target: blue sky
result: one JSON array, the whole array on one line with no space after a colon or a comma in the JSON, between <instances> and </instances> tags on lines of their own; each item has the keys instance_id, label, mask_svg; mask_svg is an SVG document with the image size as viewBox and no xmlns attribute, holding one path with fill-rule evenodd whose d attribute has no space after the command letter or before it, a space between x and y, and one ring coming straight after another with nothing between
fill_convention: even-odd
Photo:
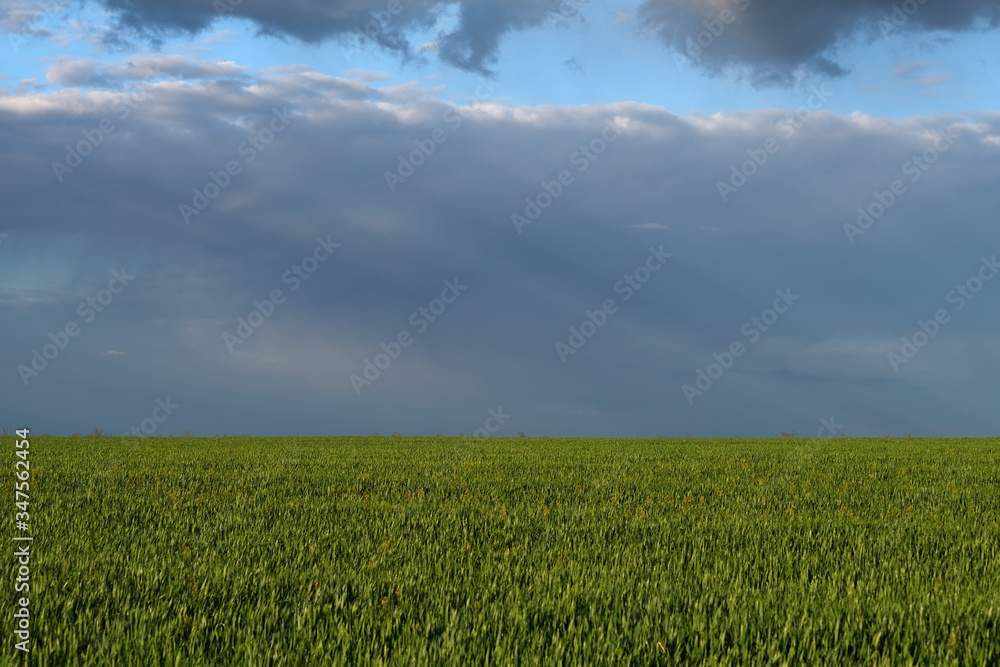
<instances>
[{"instance_id":1,"label":"blue sky","mask_svg":"<svg viewBox=\"0 0 1000 667\"><path fill-rule=\"evenodd\" d=\"M398 15L386 14L391 2L276 3L246 0L219 14L210 3L102 1L59 5L0 0L0 308L9 326L0 331L2 423L46 433L180 434L339 435L381 433L607 436L772 436L795 429L801 435L988 435L995 432L997 293L995 262L1000 123L998 75L1000 2L770 2L759 0L649 0L638 2L400 1ZM356 32L378 18L390 18L363 41Z\"/></svg>"}]
</instances>

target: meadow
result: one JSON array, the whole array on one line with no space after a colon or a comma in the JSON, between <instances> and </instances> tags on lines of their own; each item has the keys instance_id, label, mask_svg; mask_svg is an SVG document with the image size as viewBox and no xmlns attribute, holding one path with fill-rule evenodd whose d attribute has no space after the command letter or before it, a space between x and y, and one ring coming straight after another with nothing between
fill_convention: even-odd
<instances>
[{"instance_id":1,"label":"meadow","mask_svg":"<svg viewBox=\"0 0 1000 667\"><path fill-rule=\"evenodd\" d=\"M9 638L2 650L6 664L57 665L675 665L1000 665L1000 448L996 439L606 439L353 437L349 438L31 438L32 650L26 660ZM15 504L12 475L0 487L9 508ZM17 559L6 556L12 582ZM8 610L17 596L8 586Z\"/></svg>"}]
</instances>

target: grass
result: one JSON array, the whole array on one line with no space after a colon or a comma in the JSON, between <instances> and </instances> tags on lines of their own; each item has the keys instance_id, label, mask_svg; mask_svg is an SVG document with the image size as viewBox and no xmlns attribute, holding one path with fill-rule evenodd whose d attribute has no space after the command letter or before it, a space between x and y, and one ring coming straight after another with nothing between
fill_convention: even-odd
<instances>
[{"instance_id":1,"label":"grass","mask_svg":"<svg viewBox=\"0 0 1000 667\"><path fill-rule=\"evenodd\" d=\"M151 438L145 439L36 437L31 440L32 665L98 665L725 664L992 665L1000 663L996 622L1000 609L1000 453L996 440L938 439L627 440L396 438ZM7 664L25 664L9 640L2 649ZM13 478L0 485L9 507L13 506Z\"/></svg>"}]
</instances>

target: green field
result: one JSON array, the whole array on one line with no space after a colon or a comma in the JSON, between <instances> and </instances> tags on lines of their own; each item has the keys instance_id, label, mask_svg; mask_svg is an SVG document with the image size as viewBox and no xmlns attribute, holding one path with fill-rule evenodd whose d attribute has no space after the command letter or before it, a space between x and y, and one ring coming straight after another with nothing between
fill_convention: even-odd
<instances>
[{"instance_id":1,"label":"green field","mask_svg":"<svg viewBox=\"0 0 1000 667\"><path fill-rule=\"evenodd\" d=\"M32 438L31 443L31 665L196 665L753 664L1000 665L1000 448L996 439L917 439L645 440L397 438ZM13 623L7 612L6 663L26 664L25 655L13 649ZM1 485L5 503L14 508L13 476ZM19 595L8 586L8 611ZM11 582L17 561L8 555Z\"/></svg>"}]
</instances>

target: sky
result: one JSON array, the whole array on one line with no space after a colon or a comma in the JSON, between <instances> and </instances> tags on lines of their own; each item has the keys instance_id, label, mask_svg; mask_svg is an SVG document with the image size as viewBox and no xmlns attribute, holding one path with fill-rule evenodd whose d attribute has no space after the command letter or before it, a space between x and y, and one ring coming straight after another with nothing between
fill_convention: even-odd
<instances>
[{"instance_id":1,"label":"sky","mask_svg":"<svg viewBox=\"0 0 1000 667\"><path fill-rule=\"evenodd\" d=\"M632 0L290 0L97 0L0 2L0 425L51 434L284 436L369 434L611 437L939 436L995 436L1000 429L996 403L1000 350L1000 234L1000 0Z\"/></svg>"}]
</instances>

